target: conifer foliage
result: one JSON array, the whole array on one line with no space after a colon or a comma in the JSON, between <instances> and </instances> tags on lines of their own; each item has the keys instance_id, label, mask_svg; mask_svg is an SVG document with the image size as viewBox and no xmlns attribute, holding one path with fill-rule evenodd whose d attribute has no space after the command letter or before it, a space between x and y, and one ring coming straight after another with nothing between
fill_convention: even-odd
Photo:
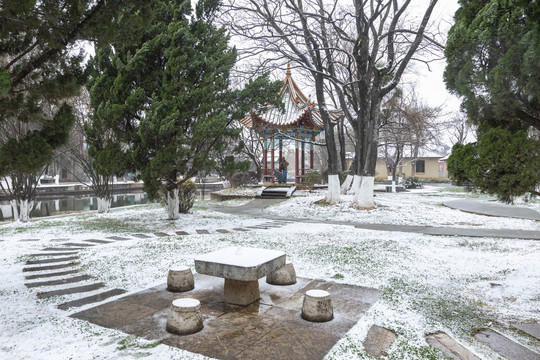
<instances>
[{"instance_id":1,"label":"conifer foliage","mask_svg":"<svg viewBox=\"0 0 540 360\"><path fill-rule=\"evenodd\" d=\"M467 146L456 145L449 161L449 172L457 182L471 182L481 190L498 196L503 201L512 202L515 196L527 193L538 194L540 183L540 142L537 135L540 130L540 22L537 2L524 0L476 0L468 1L460 0L461 7L455 14L456 23L450 31L445 52L447 60L445 79L448 88L462 97L464 109L470 121L478 125L478 142Z\"/></svg>"},{"instance_id":2,"label":"conifer foliage","mask_svg":"<svg viewBox=\"0 0 540 360\"><path fill-rule=\"evenodd\" d=\"M107 46L100 48L92 62L93 72L89 86L94 116L93 126L87 129L91 153L102 167L117 166L117 171L133 170L139 172L149 197L156 198L161 194L166 195L170 219L178 218L178 186L201 171L215 167L215 162L212 153L220 150L239 133L230 126L233 121L241 118L254 107L276 99L280 83L270 83L266 75L249 82L243 90L232 90L229 77L237 56L235 48L229 48L226 30L212 25L220 2L213 0L200 0L193 15L189 0L181 1L154 1L152 24L135 36L137 42L113 47ZM101 142L100 135L107 132L115 134L114 141L106 145ZM105 152L113 152L115 156L99 156Z\"/></svg>"}]
</instances>

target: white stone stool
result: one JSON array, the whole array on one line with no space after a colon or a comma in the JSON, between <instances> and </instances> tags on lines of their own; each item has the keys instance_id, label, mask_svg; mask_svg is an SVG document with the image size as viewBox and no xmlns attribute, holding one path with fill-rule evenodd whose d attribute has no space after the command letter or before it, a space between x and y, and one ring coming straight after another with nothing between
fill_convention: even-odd
<instances>
[{"instance_id":1,"label":"white stone stool","mask_svg":"<svg viewBox=\"0 0 540 360\"><path fill-rule=\"evenodd\" d=\"M170 308L167 320L166 329L168 332L180 335L192 334L200 331L203 327L201 308L199 300L191 298L181 298L173 301Z\"/></svg>"},{"instance_id":2,"label":"white stone stool","mask_svg":"<svg viewBox=\"0 0 540 360\"><path fill-rule=\"evenodd\" d=\"M175 266L170 269L168 273L167 284L167 290L174 292L182 292L192 290L194 289L194 278L192 272L190 268L186 266Z\"/></svg>"},{"instance_id":3,"label":"white stone stool","mask_svg":"<svg viewBox=\"0 0 540 360\"><path fill-rule=\"evenodd\" d=\"M266 282L273 285L292 285L296 283L296 275L295 270L292 264L286 264L286 265L275 271L268 274L267 273Z\"/></svg>"},{"instance_id":4,"label":"white stone stool","mask_svg":"<svg viewBox=\"0 0 540 360\"><path fill-rule=\"evenodd\" d=\"M316 322L324 322L329 321L333 319L333 309L331 301L330 295L327 291L321 290L308 290L305 295L302 308L302 318L309 321Z\"/></svg>"}]
</instances>

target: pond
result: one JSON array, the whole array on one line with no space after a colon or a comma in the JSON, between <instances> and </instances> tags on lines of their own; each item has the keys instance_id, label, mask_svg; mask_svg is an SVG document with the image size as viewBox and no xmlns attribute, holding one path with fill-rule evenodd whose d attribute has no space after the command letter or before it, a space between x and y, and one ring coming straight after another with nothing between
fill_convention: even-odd
<instances>
[{"instance_id":1,"label":"pond","mask_svg":"<svg viewBox=\"0 0 540 360\"><path fill-rule=\"evenodd\" d=\"M97 198L86 196L65 196L58 199L47 199L36 201L33 209L30 214L31 218L43 217L57 215L72 212L76 212L92 210L97 210ZM112 208L139 204L147 204L149 200L146 193L129 193L123 194L113 195L113 199L111 205ZM0 221L12 219L13 217L12 208L6 200L0 203Z\"/></svg>"}]
</instances>

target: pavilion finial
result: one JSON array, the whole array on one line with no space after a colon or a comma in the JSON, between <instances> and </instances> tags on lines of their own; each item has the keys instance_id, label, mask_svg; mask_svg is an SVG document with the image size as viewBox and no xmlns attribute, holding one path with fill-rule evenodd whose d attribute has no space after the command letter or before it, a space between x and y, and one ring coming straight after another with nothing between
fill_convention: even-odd
<instances>
[{"instance_id":1,"label":"pavilion finial","mask_svg":"<svg viewBox=\"0 0 540 360\"><path fill-rule=\"evenodd\" d=\"M287 65L287 68L286 75L291 75L290 62L290 60Z\"/></svg>"}]
</instances>

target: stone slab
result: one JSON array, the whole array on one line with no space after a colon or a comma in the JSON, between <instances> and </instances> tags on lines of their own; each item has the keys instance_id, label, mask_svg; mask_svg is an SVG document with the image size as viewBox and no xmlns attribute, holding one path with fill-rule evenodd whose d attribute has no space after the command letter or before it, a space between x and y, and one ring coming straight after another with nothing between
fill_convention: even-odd
<instances>
[{"instance_id":1,"label":"stone slab","mask_svg":"<svg viewBox=\"0 0 540 360\"><path fill-rule=\"evenodd\" d=\"M395 332L377 325L372 325L368 332L367 336L363 343L365 349L367 353L371 356L378 358L385 355L388 350L398 337Z\"/></svg>"},{"instance_id":2,"label":"stone slab","mask_svg":"<svg viewBox=\"0 0 540 360\"><path fill-rule=\"evenodd\" d=\"M58 256L75 255L79 253L76 251L66 251L68 252L64 252L60 253L58 252L44 253L37 253L31 254L29 255L33 257L50 256ZM65 249L68 250L72 250L70 249Z\"/></svg>"},{"instance_id":3,"label":"stone slab","mask_svg":"<svg viewBox=\"0 0 540 360\"><path fill-rule=\"evenodd\" d=\"M71 261L79 259L79 257L77 256L70 256L66 257L62 257L49 259L31 260L27 260L26 265L33 265L42 264L57 263L62 262Z\"/></svg>"},{"instance_id":4,"label":"stone slab","mask_svg":"<svg viewBox=\"0 0 540 360\"><path fill-rule=\"evenodd\" d=\"M25 242L36 242L40 240L41 239L22 239L18 241Z\"/></svg>"},{"instance_id":5,"label":"stone slab","mask_svg":"<svg viewBox=\"0 0 540 360\"><path fill-rule=\"evenodd\" d=\"M165 237L172 236L168 234L163 232L157 232L153 234L156 235L158 237Z\"/></svg>"},{"instance_id":6,"label":"stone slab","mask_svg":"<svg viewBox=\"0 0 540 360\"><path fill-rule=\"evenodd\" d=\"M513 324L514 327L520 330L537 339L540 340L540 324L538 323L523 323L517 324Z\"/></svg>"},{"instance_id":7,"label":"stone slab","mask_svg":"<svg viewBox=\"0 0 540 360\"><path fill-rule=\"evenodd\" d=\"M79 248L85 248L95 246L95 244L81 243L64 243L60 244L68 247Z\"/></svg>"},{"instance_id":8,"label":"stone slab","mask_svg":"<svg viewBox=\"0 0 540 360\"><path fill-rule=\"evenodd\" d=\"M534 352L520 344L517 343L490 329L480 329L474 336L476 339L492 348L494 350L510 360L540 360L540 354Z\"/></svg>"},{"instance_id":9,"label":"stone slab","mask_svg":"<svg viewBox=\"0 0 540 360\"><path fill-rule=\"evenodd\" d=\"M25 280L30 280L42 278L54 277L68 275L76 273L80 272L79 271L78 269L76 269L72 270L65 271L50 273L33 275L27 276L25 278Z\"/></svg>"},{"instance_id":10,"label":"stone slab","mask_svg":"<svg viewBox=\"0 0 540 360\"><path fill-rule=\"evenodd\" d=\"M257 280L263 277L268 273L275 271L285 265L286 258L286 254L281 251L256 248L240 247L230 247L194 257L196 271L201 274L242 281L252 281Z\"/></svg>"},{"instance_id":11,"label":"stone slab","mask_svg":"<svg viewBox=\"0 0 540 360\"><path fill-rule=\"evenodd\" d=\"M144 239L151 238L150 236L143 234L133 234L131 235L137 238Z\"/></svg>"},{"instance_id":12,"label":"stone slab","mask_svg":"<svg viewBox=\"0 0 540 360\"><path fill-rule=\"evenodd\" d=\"M48 281L36 282L26 283L25 286L29 288L31 288L49 286L63 285L66 284L75 283L91 279L92 277L88 275L81 275L74 277L61 279Z\"/></svg>"},{"instance_id":13,"label":"stone slab","mask_svg":"<svg viewBox=\"0 0 540 360\"><path fill-rule=\"evenodd\" d=\"M79 265L78 261L73 263L69 263L56 265L42 266L35 267L23 268L22 272L42 271L54 270L68 268L73 267Z\"/></svg>"},{"instance_id":14,"label":"stone slab","mask_svg":"<svg viewBox=\"0 0 540 360\"><path fill-rule=\"evenodd\" d=\"M84 247L68 247L70 248L64 247L50 247L42 249L42 251L51 251L66 252L74 250L81 250L86 248Z\"/></svg>"},{"instance_id":15,"label":"stone slab","mask_svg":"<svg viewBox=\"0 0 540 360\"><path fill-rule=\"evenodd\" d=\"M55 238L57 239L52 239L49 241L56 242L61 242L68 241L71 239L63 238Z\"/></svg>"},{"instance_id":16,"label":"stone slab","mask_svg":"<svg viewBox=\"0 0 540 360\"><path fill-rule=\"evenodd\" d=\"M118 330L153 341L158 342L214 358L225 359L241 359L264 360L268 359L307 360L323 359L326 354L358 321L363 314L383 295L379 290L301 278L292 286L269 286L263 279L259 280L261 300L247 306L235 306L224 303L223 292L223 279L194 273L196 286L194 290L184 293L173 293L166 291L166 283L71 315L73 318L83 319L98 325ZM169 334L165 329L168 311L172 301L184 297L194 298L200 301L204 322L204 329L195 334L181 336ZM335 316L332 321L325 323L310 323L301 318L301 300L295 308L296 299L302 299L306 289L329 289L334 305Z\"/></svg>"},{"instance_id":17,"label":"stone slab","mask_svg":"<svg viewBox=\"0 0 540 360\"><path fill-rule=\"evenodd\" d=\"M477 357L471 352L448 335L444 333L440 332L426 336L426 342L431 346L439 350L447 357L454 360L482 360Z\"/></svg>"},{"instance_id":18,"label":"stone slab","mask_svg":"<svg viewBox=\"0 0 540 360\"><path fill-rule=\"evenodd\" d=\"M225 229L216 229L216 232L224 234L229 233L230 233L230 231Z\"/></svg>"},{"instance_id":19,"label":"stone slab","mask_svg":"<svg viewBox=\"0 0 540 360\"><path fill-rule=\"evenodd\" d=\"M90 304L103 301L111 297L120 295L125 293L126 291L122 289L114 289L105 292L86 297L61 304L57 306L59 309L64 310L74 307L79 307Z\"/></svg>"},{"instance_id":20,"label":"stone slab","mask_svg":"<svg viewBox=\"0 0 540 360\"><path fill-rule=\"evenodd\" d=\"M179 235L191 235L187 232L183 231L176 231L176 234Z\"/></svg>"},{"instance_id":21,"label":"stone slab","mask_svg":"<svg viewBox=\"0 0 540 360\"><path fill-rule=\"evenodd\" d=\"M209 234L211 233L207 230L203 229L198 229L196 230L197 234Z\"/></svg>"},{"instance_id":22,"label":"stone slab","mask_svg":"<svg viewBox=\"0 0 540 360\"><path fill-rule=\"evenodd\" d=\"M98 244L108 244L114 242L112 241L103 240L97 239L86 239L88 240L83 240L86 242Z\"/></svg>"},{"instance_id":23,"label":"stone slab","mask_svg":"<svg viewBox=\"0 0 540 360\"><path fill-rule=\"evenodd\" d=\"M54 296L66 295L71 294L87 292L97 290L105 286L104 285L103 283L94 283L94 284L76 287L69 288L58 290L38 293L38 298L46 298Z\"/></svg>"},{"instance_id":24,"label":"stone slab","mask_svg":"<svg viewBox=\"0 0 540 360\"><path fill-rule=\"evenodd\" d=\"M241 228L234 228L233 230L237 231L246 232L250 231L249 229Z\"/></svg>"},{"instance_id":25,"label":"stone slab","mask_svg":"<svg viewBox=\"0 0 540 360\"><path fill-rule=\"evenodd\" d=\"M114 240L116 241L119 241L130 240L130 238L123 237L117 236L109 236L105 238L109 239Z\"/></svg>"}]
</instances>

